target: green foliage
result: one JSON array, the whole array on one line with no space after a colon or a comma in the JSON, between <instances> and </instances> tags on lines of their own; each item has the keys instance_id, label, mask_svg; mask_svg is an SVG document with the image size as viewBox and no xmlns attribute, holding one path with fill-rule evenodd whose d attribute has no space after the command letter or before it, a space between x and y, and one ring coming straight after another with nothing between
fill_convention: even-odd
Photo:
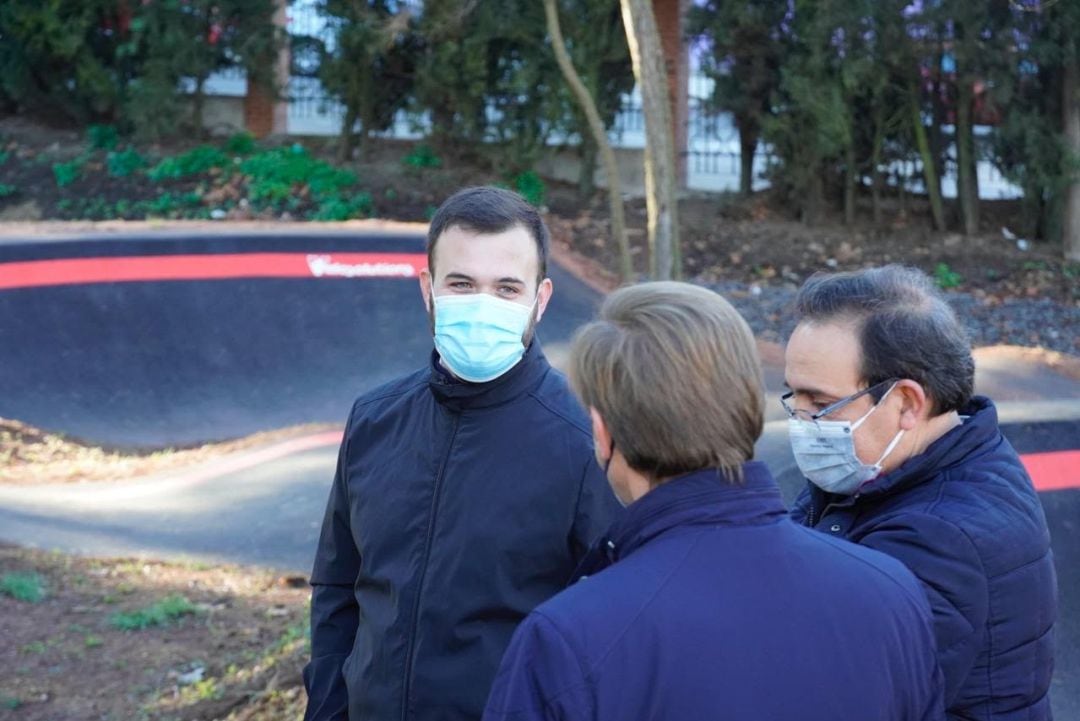
<instances>
[{"instance_id":1,"label":"green foliage","mask_svg":"<svg viewBox=\"0 0 1080 721\"><path fill-rule=\"evenodd\" d=\"M107 153L106 160L106 165L108 173L111 177L127 177L146 166L147 164L146 159L132 147L121 151L111 151Z\"/></svg>"},{"instance_id":2,"label":"green foliage","mask_svg":"<svg viewBox=\"0 0 1080 721\"><path fill-rule=\"evenodd\" d=\"M223 148L228 153L234 155L248 155L254 152L257 148L257 144L255 139L250 133L245 131L231 135L225 142Z\"/></svg>"},{"instance_id":3,"label":"green foliage","mask_svg":"<svg viewBox=\"0 0 1080 721\"><path fill-rule=\"evenodd\" d=\"M428 143L420 143L411 150L408 154L403 157L402 161L406 167L417 169L436 168L441 167L442 161Z\"/></svg>"},{"instance_id":4,"label":"green foliage","mask_svg":"<svg viewBox=\"0 0 1080 721\"><path fill-rule=\"evenodd\" d=\"M82 174L83 166L83 162L80 158L69 162L54 163L52 167L57 186L61 188L68 186L80 178Z\"/></svg>"},{"instance_id":5,"label":"green foliage","mask_svg":"<svg viewBox=\"0 0 1080 721\"><path fill-rule=\"evenodd\" d=\"M103 645L103 639L92 634L86 634L84 637L84 644L85 648L90 649L97 648Z\"/></svg>"},{"instance_id":6,"label":"green foliage","mask_svg":"<svg viewBox=\"0 0 1080 721\"><path fill-rule=\"evenodd\" d=\"M109 617L109 624L116 629L127 631L141 630L154 626L161 626L169 624L186 615L195 615L199 609L185 597L180 595L171 595L145 608L129 612L118 612Z\"/></svg>"},{"instance_id":7,"label":"green foliage","mask_svg":"<svg viewBox=\"0 0 1080 721\"><path fill-rule=\"evenodd\" d=\"M0 199L2 199L13 195L17 193L17 189L14 185L0 183Z\"/></svg>"},{"instance_id":8,"label":"green foliage","mask_svg":"<svg viewBox=\"0 0 1080 721\"><path fill-rule=\"evenodd\" d=\"M934 278L939 287L943 289L950 289L958 287L963 283L963 276L952 269L947 263L941 262L934 267Z\"/></svg>"},{"instance_id":9,"label":"green foliage","mask_svg":"<svg viewBox=\"0 0 1080 721\"><path fill-rule=\"evenodd\" d=\"M456 0L427 0L417 29L425 41L416 71L416 105L431 112L435 143L444 148L465 143L491 142L499 167L513 174L532 167L554 133L575 135L591 142L585 119L568 89L549 45L542 3L529 0L464 5ZM633 76L617 0L559 0L560 16L577 20L563 23L567 45L576 69L594 98L603 119L610 124L618 110L620 94L632 88Z\"/></svg>"},{"instance_id":10,"label":"green foliage","mask_svg":"<svg viewBox=\"0 0 1080 721\"><path fill-rule=\"evenodd\" d=\"M416 75L416 62L422 46L413 14L390 0L321 0L320 7L337 33L331 51L323 55L319 75L325 88L345 106L346 114L343 126L345 157L350 153L354 129L358 122L364 136L388 128L393 121L395 113L404 107L410 96Z\"/></svg>"},{"instance_id":11,"label":"green foliage","mask_svg":"<svg viewBox=\"0 0 1080 721\"><path fill-rule=\"evenodd\" d=\"M18 697L3 695L5 696L0 697L0 707L5 709L14 711L21 707L22 702Z\"/></svg>"},{"instance_id":12,"label":"green foliage","mask_svg":"<svg viewBox=\"0 0 1080 721\"><path fill-rule=\"evenodd\" d=\"M3 0L0 8L0 100L14 105L16 109L84 123L100 123L102 127L120 125L112 131L136 129L145 136L177 131L179 123L189 115L180 111L185 102L182 78L194 78L197 92L210 72L233 65L246 67L253 82L266 83L278 39L272 20L275 7L273 0L167 0L119 3L115 0ZM99 140L91 140L95 149L112 150L117 143L106 130Z\"/></svg>"},{"instance_id":13,"label":"green foliage","mask_svg":"<svg viewBox=\"0 0 1080 721\"><path fill-rule=\"evenodd\" d=\"M136 213L144 213L149 216L164 217L171 217L201 205L201 197L195 192L182 193L162 192L155 200L139 202L134 206Z\"/></svg>"},{"instance_id":14,"label":"green foliage","mask_svg":"<svg viewBox=\"0 0 1080 721\"><path fill-rule=\"evenodd\" d=\"M356 218L369 217L373 210L372 197L366 193L358 193L347 197L331 197L321 202L318 208L311 217L312 220L321 221L342 221Z\"/></svg>"},{"instance_id":15,"label":"green foliage","mask_svg":"<svg viewBox=\"0 0 1080 721\"><path fill-rule=\"evenodd\" d=\"M231 161L228 155L219 149L208 145L202 145L180 155L164 159L148 171L149 178L156 182L179 179L204 173L216 168L225 168L231 166Z\"/></svg>"},{"instance_id":16,"label":"green foliage","mask_svg":"<svg viewBox=\"0 0 1080 721\"><path fill-rule=\"evenodd\" d=\"M322 204L337 201L332 208L326 208L327 215L340 216L350 201L346 199L346 192L357 183L357 177L351 171L340 169L312 156L300 144L284 148L277 148L261 152L246 159L240 165L240 171L248 177L248 197L256 207L280 208L296 202L305 189L316 203Z\"/></svg>"},{"instance_id":17,"label":"green foliage","mask_svg":"<svg viewBox=\"0 0 1080 721\"><path fill-rule=\"evenodd\" d=\"M119 140L119 135L115 126L111 125L102 125L96 124L90 126L87 131L88 144L92 150L114 150L118 144Z\"/></svg>"},{"instance_id":18,"label":"green foliage","mask_svg":"<svg viewBox=\"0 0 1080 721\"><path fill-rule=\"evenodd\" d=\"M529 170L519 174L513 179L514 189L528 201L532 205L538 207L543 206L546 195L546 186L542 179L533 171Z\"/></svg>"},{"instance_id":19,"label":"green foliage","mask_svg":"<svg viewBox=\"0 0 1080 721\"><path fill-rule=\"evenodd\" d=\"M44 599L46 592L44 579L36 573L7 572L0 577L0 594L6 595L23 602L36 603Z\"/></svg>"}]
</instances>

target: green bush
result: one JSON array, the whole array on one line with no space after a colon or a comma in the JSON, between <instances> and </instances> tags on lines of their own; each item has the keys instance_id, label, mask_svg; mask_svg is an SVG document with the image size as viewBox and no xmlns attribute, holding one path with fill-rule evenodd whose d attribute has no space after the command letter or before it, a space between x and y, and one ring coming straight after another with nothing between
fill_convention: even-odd
<instances>
[{"instance_id":1,"label":"green bush","mask_svg":"<svg viewBox=\"0 0 1080 721\"><path fill-rule=\"evenodd\" d=\"M38 573L25 573L9 572L0 577L0 593L7 595L17 600L32 603L36 603L44 599L46 592L44 580Z\"/></svg>"},{"instance_id":2,"label":"green bush","mask_svg":"<svg viewBox=\"0 0 1080 721\"><path fill-rule=\"evenodd\" d=\"M0 183L0 199L8 197L15 194L17 192L17 188L13 185Z\"/></svg>"},{"instance_id":3,"label":"green bush","mask_svg":"<svg viewBox=\"0 0 1080 721\"><path fill-rule=\"evenodd\" d=\"M54 163L52 167L56 183L58 187L62 188L67 186L78 180L82 173L82 159L77 159L72 161L64 163Z\"/></svg>"},{"instance_id":4,"label":"green bush","mask_svg":"<svg viewBox=\"0 0 1080 721\"><path fill-rule=\"evenodd\" d=\"M531 204L537 207L542 206L546 197L546 186L542 179L534 172L530 170L519 174L513 179L514 189L521 195Z\"/></svg>"},{"instance_id":5,"label":"green bush","mask_svg":"<svg viewBox=\"0 0 1080 721\"><path fill-rule=\"evenodd\" d=\"M165 158L147 172L150 179L156 182L179 179L207 172L212 169L228 167L232 164L230 158L220 149L207 145L202 145L175 157Z\"/></svg>"},{"instance_id":6,"label":"green bush","mask_svg":"<svg viewBox=\"0 0 1080 721\"><path fill-rule=\"evenodd\" d=\"M122 151L110 151L106 157L106 164L109 175L113 177L126 177L131 175L147 165L145 158L132 147Z\"/></svg>"},{"instance_id":7,"label":"green bush","mask_svg":"<svg viewBox=\"0 0 1080 721\"><path fill-rule=\"evenodd\" d=\"M401 160L407 167L420 169L427 168L437 168L441 166L441 159L437 156L429 145L423 143L418 145L408 154Z\"/></svg>"},{"instance_id":8,"label":"green bush","mask_svg":"<svg viewBox=\"0 0 1080 721\"><path fill-rule=\"evenodd\" d=\"M358 193L347 198L332 198L322 202L316 212L312 215L312 219L318 221L341 221L363 217L369 217L373 211L372 198L368 193Z\"/></svg>"},{"instance_id":9,"label":"green bush","mask_svg":"<svg viewBox=\"0 0 1080 721\"><path fill-rule=\"evenodd\" d=\"M126 631L142 630L149 627L166 625L186 615L193 615L199 611L186 597L178 595L171 595L145 608L127 612L119 612L110 616L109 623L115 628Z\"/></svg>"},{"instance_id":10,"label":"green bush","mask_svg":"<svg viewBox=\"0 0 1080 721\"><path fill-rule=\"evenodd\" d=\"M174 193L166 191L162 193L155 199L148 201L142 201L134 205L134 210L139 214L144 214L149 216L166 217L178 214L185 210L201 206L201 198L198 193L193 192L181 193Z\"/></svg>"},{"instance_id":11,"label":"green bush","mask_svg":"<svg viewBox=\"0 0 1080 721\"><path fill-rule=\"evenodd\" d=\"M934 273L934 278L940 288L945 289L949 289L957 287L963 283L963 276L959 273L951 269L947 263L941 262L935 266Z\"/></svg>"},{"instance_id":12,"label":"green bush","mask_svg":"<svg viewBox=\"0 0 1080 721\"><path fill-rule=\"evenodd\" d=\"M337 168L312 156L299 144L284 148L277 148L261 152L246 159L240 166L240 171L249 177L248 190L249 199L257 206L276 208L288 203L295 205L296 198L306 185L315 203L321 204L345 198L345 192L357 183L357 176L350 171Z\"/></svg>"},{"instance_id":13,"label":"green bush","mask_svg":"<svg viewBox=\"0 0 1080 721\"><path fill-rule=\"evenodd\" d=\"M249 132L242 132L231 135L224 143L224 150L233 155L248 155L252 153L256 150L257 146L255 139Z\"/></svg>"},{"instance_id":14,"label":"green bush","mask_svg":"<svg viewBox=\"0 0 1080 721\"><path fill-rule=\"evenodd\" d=\"M116 128L111 125L90 125L87 131L87 137L89 145L92 150L111 150L115 149L119 141L119 135Z\"/></svg>"}]
</instances>

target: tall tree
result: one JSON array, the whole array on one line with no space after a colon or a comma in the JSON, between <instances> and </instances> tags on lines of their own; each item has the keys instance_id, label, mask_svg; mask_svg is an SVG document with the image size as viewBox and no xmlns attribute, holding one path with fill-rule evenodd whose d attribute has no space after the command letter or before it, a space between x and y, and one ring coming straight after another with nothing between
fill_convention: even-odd
<instances>
[{"instance_id":1,"label":"tall tree","mask_svg":"<svg viewBox=\"0 0 1080 721\"><path fill-rule=\"evenodd\" d=\"M607 137L607 131L592 94L582 81L574 67L562 34L556 0L544 0L546 21L556 59L569 85L587 118L590 131L602 158L606 174L612 231L618 250L620 265L620 274L624 282L630 282L633 278L633 269L626 231L619 170L611 144Z\"/></svg>"},{"instance_id":2,"label":"tall tree","mask_svg":"<svg viewBox=\"0 0 1080 721\"><path fill-rule=\"evenodd\" d=\"M334 32L333 50L323 58L319 74L325 88L340 99L345 108L339 151L342 160L351 157L356 138L356 124L360 125L360 151L365 154L372 133L386 129L392 124L396 112L406 105L414 84L416 57L419 51L419 40L412 15L407 8L391 0L323 0L320 9Z\"/></svg>"},{"instance_id":3,"label":"tall tree","mask_svg":"<svg viewBox=\"0 0 1080 721\"><path fill-rule=\"evenodd\" d=\"M619 0L636 78L641 92L646 131L646 145L644 153L648 235L651 276L658 281L681 277L681 254L678 235L678 211L676 191L676 169L670 97L662 47L651 0Z\"/></svg>"},{"instance_id":4,"label":"tall tree","mask_svg":"<svg viewBox=\"0 0 1080 721\"><path fill-rule=\"evenodd\" d=\"M786 35L784 27L788 12L788 0L733 1L723 0L707 0L691 7L688 16L688 33L704 42L709 52L703 56L703 72L715 81L710 104L715 109L731 112L739 135L740 151L740 193L747 196L752 192L754 155L760 140L764 118L770 114L772 97L780 85L780 69L786 49Z\"/></svg>"},{"instance_id":5,"label":"tall tree","mask_svg":"<svg viewBox=\"0 0 1080 721\"><path fill-rule=\"evenodd\" d=\"M631 92L634 86L634 76L618 0L558 0L557 5L561 16L565 21L562 26L566 47L573 66L593 100L605 128L611 128L622 106L623 96ZM594 191L594 178L597 167L599 148L594 139L589 120L578 103L574 108L572 127L580 137L579 153L581 161L578 186L582 194L589 197Z\"/></svg>"},{"instance_id":6,"label":"tall tree","mask_svg":"<svg viewBox=\"0 0 1080 721\"><path fill-rule=\"evenodd\" d=\"M1080 47L1071 31L1067 31L1063 51L1062 116L1067 163L1067 168L1062 225L1065 258L1080 262ZM1069 8L1071 20L1080 23L1080 3L1072 2Z\"/></svg>"}]
</instances>

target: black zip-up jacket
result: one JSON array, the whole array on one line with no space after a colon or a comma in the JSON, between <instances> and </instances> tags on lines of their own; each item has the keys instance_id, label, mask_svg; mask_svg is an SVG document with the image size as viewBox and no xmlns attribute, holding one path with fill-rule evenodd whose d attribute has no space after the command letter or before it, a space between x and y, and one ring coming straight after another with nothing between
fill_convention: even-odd
<instances>
[{"instance_id":1,"label":"black zip-up jacket","mask_svg":"<svg viewBox=\"0 0 1080 721\"><path fill-rule=\"evenodd\" d=\"M441 370L434 353L431 366L372 391L356 400L347 424L312 574L312 659L303 673L309 697L306 720L347 719L358 721L479 719L502 655L520 619L564 587L587 548L615 520L620 508L595 460L586 417L559 371L552 369L535 341L520 363L503 376L486 384L457 382Z\"/></svg>"}]
</instances>

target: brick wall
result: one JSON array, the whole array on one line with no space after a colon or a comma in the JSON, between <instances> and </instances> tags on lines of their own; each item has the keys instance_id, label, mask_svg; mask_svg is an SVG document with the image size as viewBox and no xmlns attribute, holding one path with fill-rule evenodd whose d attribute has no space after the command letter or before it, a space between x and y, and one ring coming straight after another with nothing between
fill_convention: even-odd
<instances>
[{"instance_id":1,"label":"brick wall","mask_svg":"<svg viewBox=\"0 0 1080 721\"><path fill-rule=\"evenodd\" d=\"M288 81L290 60L288 48L286 44L281 50L276 63L275 74L279 97L267 89L249 81L246 95L244 99L244 118L245 128L256 137L262 138L272 134L282 134L287 132L287 103L283 96ZM277 0L277 7L274 17L275 24L284 32L287 26L286 5L287 0Z\"/></svg>"}]
</instances>

